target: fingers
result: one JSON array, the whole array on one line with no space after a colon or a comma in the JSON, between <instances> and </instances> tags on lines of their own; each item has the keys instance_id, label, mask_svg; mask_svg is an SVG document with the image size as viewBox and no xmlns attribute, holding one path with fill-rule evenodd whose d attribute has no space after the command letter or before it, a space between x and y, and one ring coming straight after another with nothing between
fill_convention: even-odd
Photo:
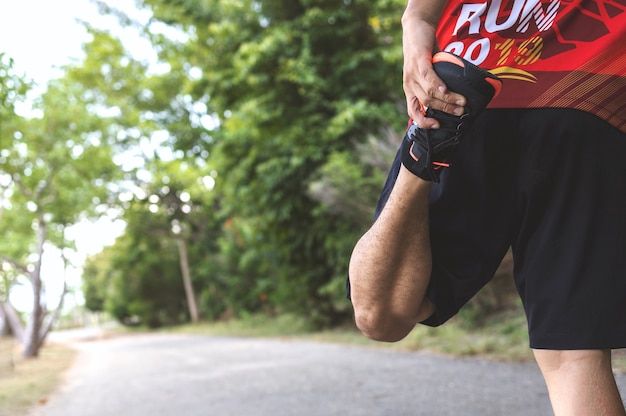
<instances>
[{"instance_id":1,"label":"fingers","mask_svg":"<svg viewBox=\"0 0 626 416\"><path fill-rule=\"evenodd\" d=\"M424 117L425 108L432 108L459 116L464 113L465 97L448 89L444 82L438 77L432 67L432 62L428 59L420 59L419 61L409 62L405 62L404 75L404 89L407 102L407 110L410 117L422 128L438 128L439 124L436 119Z\"/></svg>"}]
</instances>

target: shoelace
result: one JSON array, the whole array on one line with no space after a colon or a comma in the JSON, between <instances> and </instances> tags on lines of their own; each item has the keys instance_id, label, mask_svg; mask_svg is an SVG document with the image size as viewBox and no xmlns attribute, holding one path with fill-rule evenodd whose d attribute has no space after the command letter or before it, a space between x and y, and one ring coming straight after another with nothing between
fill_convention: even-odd
<instances>
[{"instance_id":1,"label":"shoelace","mask_svg":"<svg viewBox=\"0 0 626 416\"><path fill-rule=\"evenodd\" d=\"M428 109L426 115L437 119L440 123L440 128L436 129L421 129L416 125L412 125L407 132L413 143L418 145L421 151L421 158L424 158L425 166L429 176L433 182L438 183L439 179L436 170L450 166L445 157L440 160L433 160L434 156L440 154L450 147L454 147L458 145L460 141L461 129L468 114L460 116L456 116L436 110Z\"/></svg>"}]
</instances>

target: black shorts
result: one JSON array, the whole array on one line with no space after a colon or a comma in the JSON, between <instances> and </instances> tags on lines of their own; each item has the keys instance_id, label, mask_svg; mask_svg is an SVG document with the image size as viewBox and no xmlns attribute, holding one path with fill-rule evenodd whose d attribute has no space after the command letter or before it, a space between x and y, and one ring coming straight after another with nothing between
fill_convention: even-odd
<instances>
[{"instance_id":1,"label":"black shorts","mask_svg":"<svg viewBox=\"0 0 626 416\"><path fill-rule=\"evenodd\" d=\"M476 121L471 133L464 137L451 167L441 173L441 183L432 186L430 211L433 272L427 296L436 306L436 313L422 323L432 326L441 325L450 318L491 279L509 247L513 249L515 282L526 312L531 347L542 349L601 349L626 347L626 135L602 120L588 113L565 109L496 109L484 111ZM399 172L400 162L397 156L380 199L377 211L384 205Z\"/></svg>"}]
</instances>

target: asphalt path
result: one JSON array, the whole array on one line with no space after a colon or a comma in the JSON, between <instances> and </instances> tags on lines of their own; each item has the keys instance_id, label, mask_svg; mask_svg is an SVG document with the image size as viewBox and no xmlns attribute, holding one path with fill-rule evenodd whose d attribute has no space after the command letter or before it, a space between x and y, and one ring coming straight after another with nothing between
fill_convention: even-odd
<instances>
[{"instance_id":1,"label":"asphalt path","mask_svg":"<svg viewBox=\"0 0 626 416\"><path fill-rule=\"evenodd\" d=\"M64 384L45 404L33 409L29 416L208 416L334 416L422 415L539 416L552 414L544 382L535 363L512 364L476 359L460 359L422 353L392 351L388 349L276 339L258 339L162 334L128 336L73 344L79 351L77 361L66 374ZM626 373L617 377L624 398L626 391Z\"/></svg>"}]
</instances>

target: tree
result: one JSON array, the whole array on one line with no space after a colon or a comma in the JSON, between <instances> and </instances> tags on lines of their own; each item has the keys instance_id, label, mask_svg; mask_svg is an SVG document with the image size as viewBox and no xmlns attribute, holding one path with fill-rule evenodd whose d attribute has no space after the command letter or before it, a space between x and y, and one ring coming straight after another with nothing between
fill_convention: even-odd
<instances>
[{"instance_id":1,"label":"tree","mask_svg":"<svg viewBox=\"0 0 626 416\"><path fill-rule=\"evenodd\" d=\"M16 105L25 101L30 85L24 78L17 75L13 69L13 60L4 54L0 52L0 161L5 161L8 154L7 149L18 131L21 118L15 111ZM3 332L11 331L16 338L21 339L24 331L23 324L15 310L9 302L9 294L13 285L21 274L15 270L10 262L5 261L0 258L1 283L0 288L0 317L3 322ZM10 177L0 171L0 221L6 216L5 211L12 206L9 201L13 192ZM3 239L28 243L20 234L3 234ZM23 218L17 217L18 222Z\"/></svg>"},{"instance_id":2,"label":"tree","mask_svg":"<svg viewBox=\"0 0 626 416\"><path fill-rule=\"evenodd\" d=\"M60 249L65 263L64 250L72 250L72 242L65 236L65 229L79 220L81 216L94 212L93 208L105 203L108 198L107 183L117 174L112 159L111 148L102 141L103 127L101 118L85 109L81 99L81 90L71 83L56 80L49 84L48 89L33 106L42 117L18 118L12 126L12 134L8 139L0 160L0 170L5 181L5 202L0 220L0 229L5 237L0 244L0 257L18 273L27 277L33 292L33 305L22 342L24 346L23 355L33 358L37 355L54 321L54 314L50 314L42 294L45 287L41 277L43 262L43 253L47 246L54 246ZM63 305L61 296L57 310Z\"/></svg>"}]
</instances>

